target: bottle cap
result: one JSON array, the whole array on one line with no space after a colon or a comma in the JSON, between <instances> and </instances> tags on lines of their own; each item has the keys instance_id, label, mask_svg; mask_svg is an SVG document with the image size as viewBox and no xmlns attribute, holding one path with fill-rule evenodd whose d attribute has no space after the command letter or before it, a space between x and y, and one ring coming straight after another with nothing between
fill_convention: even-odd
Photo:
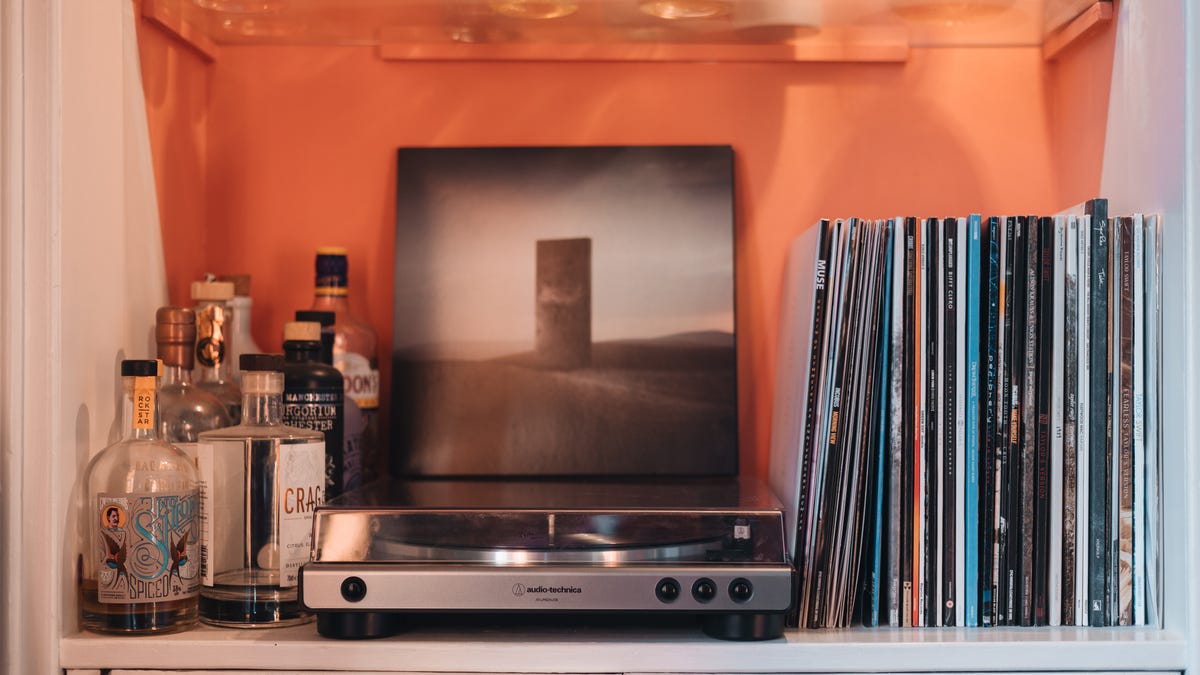
<instances>
[{"instance_id":1,"label":"bottle cap","mask_svg":"<svg viewBox=\"0 0 1200 675\"><path fill-rule=\"evenodd\" d=\"M234 285L234 296L248 297L250 293L250 289L251 275L242 273L241 274L224 274L217 277L218 281L229 282Z\"/></svg>"},{"instance_id":2,"label":"bottle cap","mask_svg":"<svg viewBox=\"0 0 1200 675\"><path fill-rule=\"evenodd\" d=\"M240 356L239 364L241 371L257 372L282 371L284 364L283 356L278 354L244 354Z\"/></svg>"},{"instance_id":3,"label":"bottle cap","mask_svg":"<svg viewBox=\"0 0 1200 675\"><path fill-rule=\"evenodd\" d=\"M195 301L226 301L232 298L234 294L234 284L229 282L221 281L197 281L192 283L191 290L191 298Z\"/></svg>"},{"instance_id":4,"label":"bottle cap","mask_svg":"<svg viewBox=\"0 0 1200 675\"><path fill-rule=\"evenodd\" d=\"M302 341L319 342L321 338L321 326L318 322L304 321L285 322L283 333L283 338L284 342L293 341Z\"/></svg>"},{"instance_id":5,"label":"bottle cap","mask_svg":"<svg viewBox=\"0 0 1200 675\"><path fill-rule=\"evenodd\" d=\"M156 313L156 326L155 331L158 357L167 365L179 367L190 370L194 365L194 347L196 335L195 312L190 308L170 306L159 308Z\"/></svg>"},{"instance_id":6,"label":"bottle cap","mask_svg":"<svg viewBox=\"0 0 1200 675\"><path fill-rule=\"evenodd\" d=\"M348 277L348 265L346 249L339 247L321 247L317 249L315 286L317 295L326 295L345 296Z\"/></svg>"},{"instance_id":7,"label":"bottle cap","mask_svg":"<svg viewBox=\"0 0 1200 675\"><path fill-rule=\"evenodd\" d=\"M296 321L305 321L318 322L320 326L325 327L334 325L337 315L333 312L317 310L296 310L295 315Z\"/></svg>"},{"instance_id":8,"label":"bottle cap","mask_svg":"<svg viewBox=\"0 0 1200 675\"><path fill-rule=\"evenodd\" d=\"M159 362L156 360L123 360L121 363L121 377L158 377Z\"/></svg>"}]
</instances>

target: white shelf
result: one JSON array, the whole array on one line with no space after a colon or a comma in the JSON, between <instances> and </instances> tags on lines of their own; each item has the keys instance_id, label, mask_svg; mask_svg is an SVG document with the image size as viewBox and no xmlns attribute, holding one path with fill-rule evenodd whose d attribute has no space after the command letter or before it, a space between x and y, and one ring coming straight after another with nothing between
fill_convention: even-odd
<instances>
[{"instance_id":1,"label":"white shelf","mask_svg":"<svg viewBox=\"0 0 1200 675\"><path fill-rule=\"evenodd\" d=\"M625 630L539 626L536 630L487 627L476 630L417 629L385 639L350 641L319 638L314 624L290 628L263 630L226 630L203 627L178 635L126 638L79 633L63 638L60 657L63 668L171 668L315 670L390 670L416 672L637 673L673 672L710 673L993 671L1181 671L1186 667L1185 638L1167 631L1131 628L1103 629L857 629L833 631L787 631L782 639L764 642L727 642L708 638L698 630L675 628Z\"/></svg>"}]
</instances>

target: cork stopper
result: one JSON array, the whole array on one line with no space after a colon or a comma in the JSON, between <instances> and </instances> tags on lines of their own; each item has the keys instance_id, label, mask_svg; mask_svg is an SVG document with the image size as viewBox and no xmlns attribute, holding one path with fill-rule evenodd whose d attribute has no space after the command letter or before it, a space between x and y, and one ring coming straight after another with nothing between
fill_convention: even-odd
<instances>
[{"instance_id":1,"label":"cork stopper","mask_svg":"<svg viewBox=\"0 0 1200 675\"><path fill-rule=\"evenodd\" d=\"M247 297L250 295L250 288L251 276L248 274L226 274L217 276L219 281L228 282L234 284L234 296Z\"/></svg>"},{"instance_id":2,"label":"cork stopper","mask_svg":"<svg viewBox=\"0 0 1200 675\"><path fill-rule=\"evenodd\" d=\"M227 301L233 297L234 293L234 284L229 282L221 281L197 281L192 283L191 290L191 297L193 301Z\"/></svg>"},{"instance_id":3,"label":"cork stopper","mask_svg":"<svg viewBox=\"0 0 1200 675\"><path fill-rule=\"evenodd\" d=\"M156 326L155 331L158 357L165 365L179 367L190 371L194 365L194 348L196 337L195 312L188 307L160 307L156 313Z\"/></svg>"},{"instance_id":4,"label":"cork stopper","mask_svg":"<svg viewBox=\"0 0 1200 675\"><path fill-rule=\"evenodd\" d=\"M319 322L303 321L293 321L284 324L283 335L284 342L293 341L304 341L319 342L321 338L321 326Z\"/></svg>"}]
</instances>

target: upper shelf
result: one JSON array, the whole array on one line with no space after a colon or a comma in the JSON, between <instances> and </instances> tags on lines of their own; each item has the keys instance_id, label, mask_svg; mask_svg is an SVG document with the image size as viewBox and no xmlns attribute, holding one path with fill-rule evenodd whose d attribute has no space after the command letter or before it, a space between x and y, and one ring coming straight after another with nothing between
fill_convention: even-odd
<instances>
[{"instance_id":1,"label":"upper shelf","mask_svg":"<svg viewBox=\"0 0 1200 675\"><path fill-rule=\"evenodd\" d=\"M1112 16L1112 0L143 0L143 14L192 43L211 58L223 45L272 44L295 45L377 45L383 58L406 59L692 60L853 61L904 61L910 46L1044 46L1048 51L1065 36L1077 35Z\"/></svg>"}]
</instances>

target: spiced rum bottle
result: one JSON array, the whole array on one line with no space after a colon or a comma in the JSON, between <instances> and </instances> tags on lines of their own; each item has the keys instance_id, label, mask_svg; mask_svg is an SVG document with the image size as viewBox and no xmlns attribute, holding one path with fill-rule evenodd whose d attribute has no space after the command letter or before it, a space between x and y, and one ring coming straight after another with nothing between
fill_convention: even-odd
<instances>
[{"instance_id":1,"label":"spiced rum bottle","mask_svg":"<svg viewBox=\"0 0 1200 675\"><path fill-rule=\"evenodd\" d=\"M282 626L308 622L312 617L300 603L297 586L300 566L311 557L313 510L324 501L325 449L322 432L284 425L282 420L283 360L279 355L251 354L240 357L243 396L241 425L200 433L197 451L201 477L207 487L203 506L210 527L205 528L203 545L207 560L200 592L200 619L207 624L232 627Z\"/></svg>"},{"instance_id":2,"label":"spiced rum bottle","mask_svg":"<svg viewBox=\"0 0 1200 675\"><path fill-rule=\"evenodd\" d=\"M335 313L333 356L334 365L345 377L345 396L356 404L361 413L361 421L356 425L348 417L346 432L347 437L361 437L363 480L368 482L378 473L381 464L378 427L379 381L376 333L368 324L350 312L348 290L348 264L346 248L337 247L322 247L317 249L316 262L315 297L311 310L329 311Z\"/></svg>"},{"instance_id":3,"label":"spiced rum bottle","mask_svg":"<svg viewBox=\"0 0 1200 675\"><path fill-rule=\"evenodd\" d=\"M83 531L80 610L82 627L92 631L129 634L175 632L196 624L200 572L197 474L192 462L177 448L159 439L157 400L158 361L151 360L125 360L121 364L124 437L99 452L87 465L82 480L83 507L80 519Z\"/></svg>"}]
</instances>

